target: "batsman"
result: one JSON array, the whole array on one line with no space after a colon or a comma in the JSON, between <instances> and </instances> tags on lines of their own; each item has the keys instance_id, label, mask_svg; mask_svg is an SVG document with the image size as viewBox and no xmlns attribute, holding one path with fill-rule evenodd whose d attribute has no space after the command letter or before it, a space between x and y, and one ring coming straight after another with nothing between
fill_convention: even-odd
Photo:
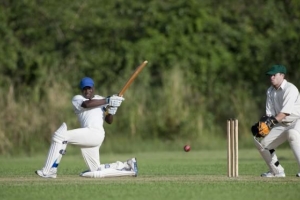
<instances>
[{"instance_id":1,"label":"batsman","mask_svg":"<svg viewBox=\"0 0 300 200\"><path fill-rule=\"evenodd\" d=\"M78 118L81 128L68 130L66 123L64 123L56 130L52 136L52 142L44 166L35 172L37 175L43 178L57 178L58 167L62 157L66 152L67 145L74 145L80 148L84 160L88 169L79 174L80 176L90 178L118 177L123 176L137 176L138 171L136 158L129 159L123 162L117 161L113 163L101 164L100 161L100 155L99 150L105 137L105 131L103 127L104 122L111 124L116 113L124 99L124 98L119 95L114 95L106 97L95 94L94 81L88 77L83 77L80 82L80 88L81 94L75 95L72 100L73 109Z\"/></svg>"},{"instance_id":2,"label":"batsman","mask_svg":"<svg viewBox=\"0 0 300 200\"><path fill-rule=\"evenodd\" d=\"M300 178L300 99L299 92L296 86L285 79L286 69L284 65L274 65L267 71L266 75L270 78L271 86L267 89L266 108L266 115L262 117L259 121L252 126L251 130L254 136L254 142L262 157L265 161L269 169L270 170L260 175L263 177L285 177L285 172L276 155L275 150L277 147L286 141L288 141L299 166L296 176Z\"/></svg>"}]
</instances>

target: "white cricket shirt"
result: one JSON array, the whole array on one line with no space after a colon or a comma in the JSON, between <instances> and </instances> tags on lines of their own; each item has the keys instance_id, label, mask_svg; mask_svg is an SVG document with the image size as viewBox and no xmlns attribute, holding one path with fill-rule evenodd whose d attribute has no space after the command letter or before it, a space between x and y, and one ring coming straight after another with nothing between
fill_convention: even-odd
<instances>
[{"instance_id":1,"label":"white cricket shirt","mask_svg":"<svg viewBox=\"0 0 300 200\"><path fill-rule=\"evenodd\" d=\"M93 108L85 108L81 107L82 103L87 100L86 98L81 95L75 95L72 100L72 102L75 114L77 115L82 128L88 127L90 128L94 128L103 129L103 124L105 116L105 109L106 104L104 105ZM91 99L103 99L106 98L98 95L96 95Z\"/></svg>"},{"instance_id":2,"label":"white cricket shirt","mask_svg":"<svg viewBox=\"0 0 300 200\"><path fill-rule=\"evenodd\" d=\"M292 122L296 119L300 118L300 101L299 92L296 86L284 79L280 87L276 90L273 86L269 87L267 91L266 110L266 114L270 116L270 115L275 116L279 113L283 113L290 114L290 115L286 117L281 121L284 123Z\"/></svg>"}]
</instances>

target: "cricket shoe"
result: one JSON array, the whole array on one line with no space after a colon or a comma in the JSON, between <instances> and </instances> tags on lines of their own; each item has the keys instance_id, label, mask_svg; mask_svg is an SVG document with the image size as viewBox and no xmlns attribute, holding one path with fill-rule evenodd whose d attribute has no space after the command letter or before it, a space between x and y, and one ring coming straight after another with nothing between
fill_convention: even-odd
<instances>
[{"instance_id":1,"label":"cricket shoe","mask_svg":"<svg viewBox=\"0 0 300 200\"><path fill-rule=\"evenodd\" d=\"M133 171L135 174L132 176L137 177L138 173L138 169L137 160L136 158L132 158L128 160L127 159L127 163L130 167L132 172Z\"/></svg>"},{"instance_id":2,"label":"cricket shoe","mask_svg":"<svg viewBox=\"0 0 300 200\"><path fill-rule=\"evenodd\" d=\"M296 173L296 177L300 177L300 171L297 175Z\"/></svg>"},{"instance_id":3,"label":"cricket shoe","mask_svg":"<svg viewBox=\"0 0 300 200\"><path fill-rule=\"evenodd\" d=\"M55 172L51 172L51 169L50 172L48 174L44 174L42 170L38 170L34 172L36 173L36 174L41 177L46 178L56 178L57 176L57 174Z\"/></svg>"},{"instance_id":4,"label":"cricket shoe","mask_svg":"<svg viewBox=\"0 0 300 200\"><path fill-rule=\"evenodd\" d=\"M261 173L261 177L265 177L269 178L276 177L285 177L285 175L284 171L281 172L277 174L273 174L273 173L269 171L267 172L266 172L262 174Z\"/></svg>"}]
</instances>

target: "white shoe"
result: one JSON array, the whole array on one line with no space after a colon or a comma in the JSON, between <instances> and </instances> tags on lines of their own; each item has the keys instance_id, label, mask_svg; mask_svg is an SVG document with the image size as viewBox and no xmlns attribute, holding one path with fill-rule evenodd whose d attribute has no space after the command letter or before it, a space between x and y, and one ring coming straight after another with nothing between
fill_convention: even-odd
<instances>
[{"instance_id":1,"label":"white shoe","mask_svg":"<svg viewBox=\"0 0 300 200\"><path fill-rule=\"evenodd\" d=\"M261 173L261 177L269 177L267 178L274 177L285 177L285 175L284 171L281 172L277 174L273 174L273 173L269 171L267 172L266 172L262 174Z\"/></svg>"},{"instance_id":2,"label":"white shoe","mask_svg":"<svg viewBox=\"0 0 300 200\"><path fill-rule=\"evenodd\" d=\"M130 167L132 172L133 170L135 173L135 175L133 176L137 177L138 173L137 159L136 158L132 158L128 160L127 159L127 163Z\"/></svg>"},{"instance_id":3,"label":"white shoe","mask_svg":"<svg viewBox=\"0 0 300 200\"><path fill-rule=\"evenodd\" d=\"M297 175L296 173L296 177L300 177L300 171Z\"/></svg>"},{"instance_id":4,"label":"white shoe","mask_svg":"<svg viewBox=\"0 0 300 200\"><path fill-rule=\"evenodd\" d=\"M39 170L35 171L36 174L41 177L46 178L56 178L57 176L57 174L53 172L50 171L49 174L45 174L41 171L43 170Z\"/></svg>"}]
</instances>

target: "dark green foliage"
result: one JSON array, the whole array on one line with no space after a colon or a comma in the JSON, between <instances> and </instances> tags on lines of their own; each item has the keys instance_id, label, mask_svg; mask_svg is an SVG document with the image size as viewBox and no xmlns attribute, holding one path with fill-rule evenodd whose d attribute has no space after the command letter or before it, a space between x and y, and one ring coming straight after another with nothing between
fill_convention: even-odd
<instances>
[{"instance_id":1,"label":"dark green foliage","mask_svg":"<svg viewBox=\"0 0 300 200\"><path fill-rule=\"evenodd\" d=\"M142 137L157 137L168 140L179 138L201 138L211 132L217 133L224 129L226 118L236 117L243 121L240 125L244 136L248 136L249 126L259 118L264 112L265 91L268 86L268 79L264 74L268 67L274 64L284 64L288 70L288 79L300 87L299 81L300 43L300 3L295 0L280 1L240 0L217 1L213 0L179 0L175 1L147 0L143 1L123 0L92 0L88 1L72 0L49 1L31 0L12 1L2 0L0 4L0 73L1 93L4 97L9 93L16 105L26 105L37 110L34 114L44 116L45 110L52 110L50 119L55 119L56 123L45 127L45 122L36 122L37 130L53 131L58 121L68 118L72 127L76 124L74 116L69 113L62 114L58 111L69 109L69 99L61 100L60 106L49 107L58 103L51 102L53 95L71 97L78 89L78 80L84 76L92 76L95 80L100 94L107 95L118 91L138 64L145 60L150 61L141 79L137 80L130 95L144 101L144 107L137 105L133 98L127 98L132 105L127 105L128 115L124 112L117 127L107 128L112 131ZM3 109L2 132L13 144L17 141L24 145L22 141L10 136L10 126L18 126L17 122L9 123L7 119L9 109ZM13 109L7 96L1 108ZM172 98L179 98L185 104L173 103ZM173 87L178 78L183 86ZM189 114L180 114L181 109L187 110ZM168 90L172 97L164 98ZM21 134L33 134L30 129ZM49 88L56 88L56 92L49 92ZM179 106L178 113L172 113ZM166 80L173 73L174 77ZM217 123L218 127L210 128Z\"/></svg>"}]
</instances>

